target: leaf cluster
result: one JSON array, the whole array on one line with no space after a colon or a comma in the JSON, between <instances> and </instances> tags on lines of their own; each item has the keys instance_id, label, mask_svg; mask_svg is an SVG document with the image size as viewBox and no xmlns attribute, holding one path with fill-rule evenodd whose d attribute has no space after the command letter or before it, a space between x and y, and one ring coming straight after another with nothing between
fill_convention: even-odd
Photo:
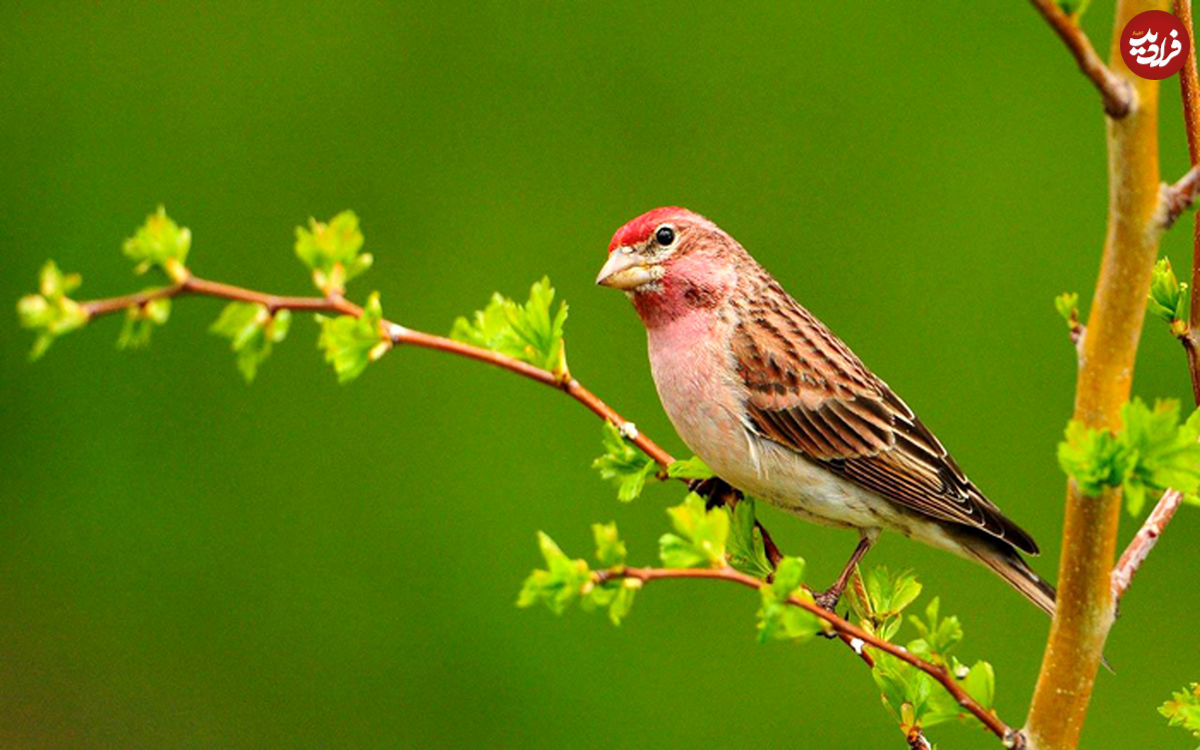
<instances>
[{"instance_id":1,"label":"leaf cluster","mask_svg":"<svg viewBox=\"0 0 1200 750\"><path fill-rule=\"evenodd\" d=\"M1079 323L1079 311L1078 307L1079 297L1078 293L1062 293L1056 297L1054 302L1056 310L1066 323L1068 327L1072 328Z\"/></svg>"},{"instance_id":2,"label":"leaf cluster","mask_svg":"<svg viewBox=\"0 0 1200 750\"><path fill-rule=\"evenodd\" d=\"M568 374L563 337L569 306L561 301L556 310L552 310L555 292L548 278L544 277L531 286L529 299L522 305L495 292L485 309L475 312L470 319L461 316L455 320L450 335L452 339L500 353L563 377Z\"/></svg>"},{"instance_id":3,"label":"leaf cluster","mask_svg":"<svg viewBox=\"0 0 1200 750\"><path fill-rule=\"evenodd\" d=\"M517 605L523 608L542 603L557 614L561 614L572 604L578 601L584 610L606 609L613 624L619 625L631 609L635 593L641 586L641 581L614 576L596 584L596 576L585 560L569 558L545 532L538 532L539 549L547 566L543 569L535 569L526 579L518 596ZM613 572L620 571L624 565L627 550L619 537L615 523L605 524L593 524L592 529L596 547L596 558L601 568Z\"/></svg>"},{"instance_id":4,"label":"leaf cluster","mask_svg":"<svg viewBox=\"0 0 1200 750\"><path fill-rule=\"evenodd\" d=\"M665 566L671 568L694 568L701 567L720 568L726 566L726 549L730 528L730 515L724 508L706 509L705 500L695 493L689 493L682 504L667 509L675 532L662 535L659 540L660 558Z\"/></svg>"},{"instance_id":5,"label":"leaf cluster","mask_svg":"<svg viewBox=\"0 0 1200 750\"><path fill-rule=\"evenodd\" d=\"M171 299L164 297L148 300L144 305L127 308L124 322L116 344L119 349L141 349L149 345L154 329L165 325L169 318L171 307Z\"/></svg>"},{"instance_id":6,"label":"leaf cluster","mask_svg":"<svg viewBox=\"0 0 1200 750\"><path fill-rule=\"evenodd\" d=\"M361 252L365 237L359 227L359 219L353 211L346 210L339 213L328 222L322 222L310 217L308 227L296 227L295 253L300 260L311 269L313 282L318 289L328 296L342 294L348 281L360 275L372 266L374 258L371 254Z\"/></svg>"},{"instance_id":7,"label":"leaf cluster","mask_svg":"<svg viewBox=\"0 0 1200 750\"><path fill-rule=\"evenodd\" d=\"M158 267L174 280L179 281L186 277L186 262L192 239L190 229L181 227L166 214L164 207L160 205L155 213L148 216L132 237L126 239L123 245L123 252L130 259L136 263L135 272L141 275L153 267Z\"/></svg>"},{"instance_id":8,"label":"leaf cluster","mask_svg":"<svg viewBox=\"0 0 1200 750\"><path fill-rule=\"evenodd\" d=\"M874 651L873 675L884 702L906 733L913 729L927 728L964 715L964 711L933 677L908 663L884 652ZM994 670L988 662L978 661L969 667L950 653L963 639L963 630L957 616L941 616L939 599L935 596L926 607L923 616L908 615L907 622L916 632L916 636L903 645L909 652L947 670L970 696L987 709L994 703L995 681ZM893 642L905 621L905 612L921 594L921 585L910 572L893 573L880 566L857 577L851 595L852 608L862 627L881 638Z\"/></svg>"},{"instance_id":9,"label":"leaf cluster","mask_svg":"<svg viewBox=\"0 0 1200 750\"><path fill-rule=\"evenodd\" d=\"M1187 284L1179 281L1171 266L1169 259L1163 258L1158 261L1154 267L1148 301L1148 310L1150 314L1170 325L1172 333L1177 336L1186 335L1189 304L1189 296L1187 292Z\"/></svg>"},{"instance_id":10,"label":"leaf cluster","mask_svg":"<svg viewBox=\"0 0 1200 750\"><path fill-rule=\"evenodd\" d=\"M344 315L332 317L318 315L317 320L321 328L318 345L324 352L326 361L333 365L340 383L345 383L358 377L370 362L377 360L390 349L390 341L384 337L381 329L382 311L379 292L370 294L361 316Z\"/></svg>"},{"instance_id":11,"label":"leaf cluster","mask_svg":"<svg viewBox=\"0 0 1200 750\"><path fill-rule=\"evenodd\" d=\"M233 302L226 306L218 318L209 329L212 334L228 339L237 357L237 367L248 384L253 381L262 362L270 355L273 344L281 342L286 338L291 322L291 311L280 310L273 314L264 305L239 302Z\"/></svg>"},{"instance_id":12,"label":"leaf cluster","mask_svg":"<svg viewBox=\"0 0 1200 750\"><path fill-rule=\"evenodd\" d=\"M828 632L829 625L809 611L794 605L792 599L813 602L811 594L803 586L805 562L802 558L789 556L782 559L774 573L771 583L760 588L761 604L758 614L758 637L760 643L776 640L784 640L804 643L818 633Z\"/></svg>"},{"instance_id":13,"label":"leaf cluster","mask_svg":"<svg viewBox=\"0 0 1200 750\"><path fill-rule=\"evenodd\" d=\"M602 479L612 482L616 486L619 500L628 503L640 495L648 478L654 476L658 468L658 464L639 450L622 435L620 430L612 422L605 421L602 434L602 445L605 453L593 460L592 468L598 471Z\"/></svg>"},{"instance_id":14,"label":"leaf cluster","mask_svg":"<svg viewBox=\"0 0 1200 750\"><path fill-rule=\"evenodd\" d=\"M81 327L88 322L88 313L77 303L68 296L82 284L80 274L64 274L53 260L44 263L39 275L39 292L20 298L17 308L21 326L36 332L36 338L29 358L35 360L43 356L57 338Z\"/></svg>"},{"instance_id":15,"label":"leaf cluster","mask_svg":"<svg viewBox=\"0 0 1200 750\"><path fill-rule=\"evenodd\" d=\"M1195 493L1200 485L1200 410L1181 423L1180 403L1175 400L1158 400L1152 410L1140 399L1135 398L1122 408L1122 429L1118 432L1089 428L1074 420L1067 425L1064 441L1058 446L1058 460L1065 473L1074 480L1084 495L1095 496L1107 488L1122 487L1128 511L1135 515L1141 512L1148 494L1173 488L1185 493Z\"/></svg>"},{"instance_id":16,"label":"leaf cluster","mask_svg":"<svg viewBox=\"0 0 1200 750\"><path fill-rule=\"evenodd\" d=\"M1172 699L1162 704L1158 709L1159 713L1167 717L1169 726L1178 726L1192 733L1194 737L1200 738L1200 683L1192 683L1188 689L1172 693Z\"/></svg>"}]
</instances>

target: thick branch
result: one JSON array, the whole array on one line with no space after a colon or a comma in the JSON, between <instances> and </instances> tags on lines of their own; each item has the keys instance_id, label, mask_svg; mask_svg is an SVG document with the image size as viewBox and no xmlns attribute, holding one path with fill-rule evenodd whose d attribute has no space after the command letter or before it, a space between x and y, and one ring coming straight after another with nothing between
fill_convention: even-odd
<instances>
[{"instance_id":1,"label":"thick branch","mask_svg":"<svg viewBox=\"0 0 1200 750\"><path fill-rule=\"evenodd\" d=\"M576 380L568 376L562 376L501 354L443 337L407 328L389 321L382 321L380 339L390 341L394 345L405 345L442 351L497 366L567 393L594 413L620 427L629 439L664 469L674 461L673 457L648 437L637 430L614 410ZM171 286L132 295L81 302L81 307L93 318L144 305L155 299L193 295L208 296L262 305L272 312L285 309L298 311L327 312L358 317L362 315L361 307L339 296L325 297L298 297L275 295L199 278L188 273L183 280Z\"/></svg>"},{"instance_id":2,"label":"thick branch","mask_svg":"<svg viewBox=\"0 0 1200 750\"><path fill-rule=\"evenodd\" d=\"M1157 120L1158 82L1137 77L1125 67L1120 52L1121 31L1137 13L1162 7L1157 0L1119 0L1114 22L1110 72L1134 90L1137 103L1124 117L1107 119L1109 191L1108 227L1100 272L1087 325L1077 385L1074 417L1089 428L1119 429L1121 407L1128 399L1153 265L1157 255L1160 219ZM1072 480L1068 482L1057 610L1053 621L1027 725L1030 745L1041 750L1067 750L1077 748L1105 641L1114 617L1111 579L1122 500L1118 491L1106 491L1098 497L1085 497ZM1036 2L1045 14L1051 3Z\"/></svg>"},{"instance_id":3,"label":"thick branch","mask_svg":"<svg viewBox=\"0 0 1200 750\"><path fill-rule=\"evenodd\" d=\"M980 721L990 731L1005 742L1008 747L1024 748L1024 740L1021 734L1007 725L992 712L980 705L964 690L947 670L913 655L904 648L879 638L871 633L810 601L793 596L788 600L789 604L806 610L827 622L834 632L869 664L873 664L863 648L867 646L887 653L913 666L931 676L946 689L961 707ZM690 569L624 567L595 572L596 584L618 578L631 578L644 583L657 580L686 578L722 580L755 589L759 589L770 584L731 568L713 569L694 568Z\"/></svg>"},{"instance_id":4,"label":"thick branch","mask_svg":"<svg viewBox=\"0 0 1200 750\"><path fill-rule=\"evenodd\" d=\"M1112 574L1111 582L1112 598L1115 606L1128 589L1133 577L1156 544L1159 537L1178 509L1183 499L1183 494L1173 489L1165 491L1135 537L1121 556Z\"/></svg>"},{"instance_id":5,"label":"thick branch","mask_svg":"<svg viewBox=\"0 0 1200 750\"><path fill-rule=\"evenodd\" d=\"M1055 0L1032 0L1033 4L1069 49L1080 69L1094 84L1102 96L1105 112L1114 119L1123 118L1132 110L1136 95L1133 88L1124 80L1113 73L1104 63L1079 25L1077 17L1066 15Z\"/></svg>"}]
</instances>

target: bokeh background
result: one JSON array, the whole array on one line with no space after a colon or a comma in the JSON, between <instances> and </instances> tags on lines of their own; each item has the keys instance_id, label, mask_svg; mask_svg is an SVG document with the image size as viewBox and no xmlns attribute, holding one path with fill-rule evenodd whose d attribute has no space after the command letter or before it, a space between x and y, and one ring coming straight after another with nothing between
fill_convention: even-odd
<instances>
[{"instance_id":1,"label":"bokeh background","mask_svg":"<svg viewBox=\"0 0 1200 750\"><path fill-rule=\"evenodd\" d=\"M350 291L380 290L389 316L437 333L498 290L519 297L546 273L572 306L567 340L574 373L672 451L685 452L656 402L639 323L622 296L592 285L612 231L657 204L686 204L723 224L917 409L995 501L1043 542L1039 570L1055 572L1064 483L1053 453L1071 407L1075 361L1051 298L1064 289L1090 296L1105 227L1105 160L1099 99L1029 5L620 2L597 3L5 3L0 49L0 300L16 303L47 256L84 275L83 298L139 289L119 244L159 201L195 234L191 265L203 276L297 294L309 284L291 249L294 225L350 207L359 213L377 266ZM636 560L651 561L678 490L656 486L627 507L590 470L601 427L569 399L510 375L429 351L396 351L342 388L315 348L315 325L302 318L248 388L223 343L205 333L219 301L183 301L145 353L115 352L119 320L104 320L57 343L42 362L26 362L29 339L10 315L0 334L0 745L7 747L896 747L903 742L862 666L830 644L756 646L752 593L716 584L668 584L646 591L621 629L597 615L516 610L515 592L537 558L533 532L543 528L575 555L590 553L589 523L616 519ZM1200 677L1194 567L1200 514L1185 509L1139 577L1107 650L1117 675L1101 674L1084 744L1095 748L1188 746L1154 711L1171 690ZM914 569L967 628L961 657L995 662L1001 715L1019 723L1032 690L1048 620L983 570L888 536L870 561ZM815 581L833 577L854 538L763 511L781 546L808 558ZM1135 392L1187 398L1184 357L1160 325L1148 325ZM1181 174L1186 160L1175 79L1163 85L1164 174ZM994 747L976 727L950 725L930 732L947 747ZM1098 1L1084 24L1105 48L1111 11ZM1186 268L1189 229L1169 234L1163 248Z\"/></svg>"}]
</instances>

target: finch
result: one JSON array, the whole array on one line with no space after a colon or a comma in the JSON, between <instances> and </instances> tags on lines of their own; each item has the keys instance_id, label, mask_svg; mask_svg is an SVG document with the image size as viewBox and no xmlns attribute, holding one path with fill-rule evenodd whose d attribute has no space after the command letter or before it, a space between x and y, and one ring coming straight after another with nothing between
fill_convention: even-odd
<instances>
[{"instance_id":1,"label":"finch","mask_svg":"<svg viewBox=\"0 0 1200 750\"><path fill-rule=\"evenodd\" d=\"M631 220L615 233L596 283L626 292L646 329L651 370L662 405L683 441L726 483L810 521L857 531L861 539L835 583L816 598L827 609L837 603L856 565L884 528L985 565L1045 612L1054 614L1055 589L1031 570L1020 553L1038 554L1037 543L980 492L912 410L816 317L795 301L737 241L709 220L684 208L662 207Z\"/></svg>"}]
</instances>

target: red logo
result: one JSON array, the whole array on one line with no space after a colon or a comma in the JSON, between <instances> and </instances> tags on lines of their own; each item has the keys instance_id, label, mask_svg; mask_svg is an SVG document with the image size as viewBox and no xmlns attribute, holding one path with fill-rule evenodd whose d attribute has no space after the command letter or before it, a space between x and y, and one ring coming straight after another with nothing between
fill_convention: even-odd
<instances>
[{"instance_id":1,"label":"red logo","mask_svg":"<svg viewBox=\"0 0 1200 750\"><path fill-rule=\"evenodd\" d=\"M1121 39L1121 54L1126 65L1134 74L1146 79L1161 80L1169 77L1180 71L1190 53L1191 47L1188 31L1176 16L1164 11L1152 10L1139 13L1124 28Z\"/></svg>"}]
</instances>

